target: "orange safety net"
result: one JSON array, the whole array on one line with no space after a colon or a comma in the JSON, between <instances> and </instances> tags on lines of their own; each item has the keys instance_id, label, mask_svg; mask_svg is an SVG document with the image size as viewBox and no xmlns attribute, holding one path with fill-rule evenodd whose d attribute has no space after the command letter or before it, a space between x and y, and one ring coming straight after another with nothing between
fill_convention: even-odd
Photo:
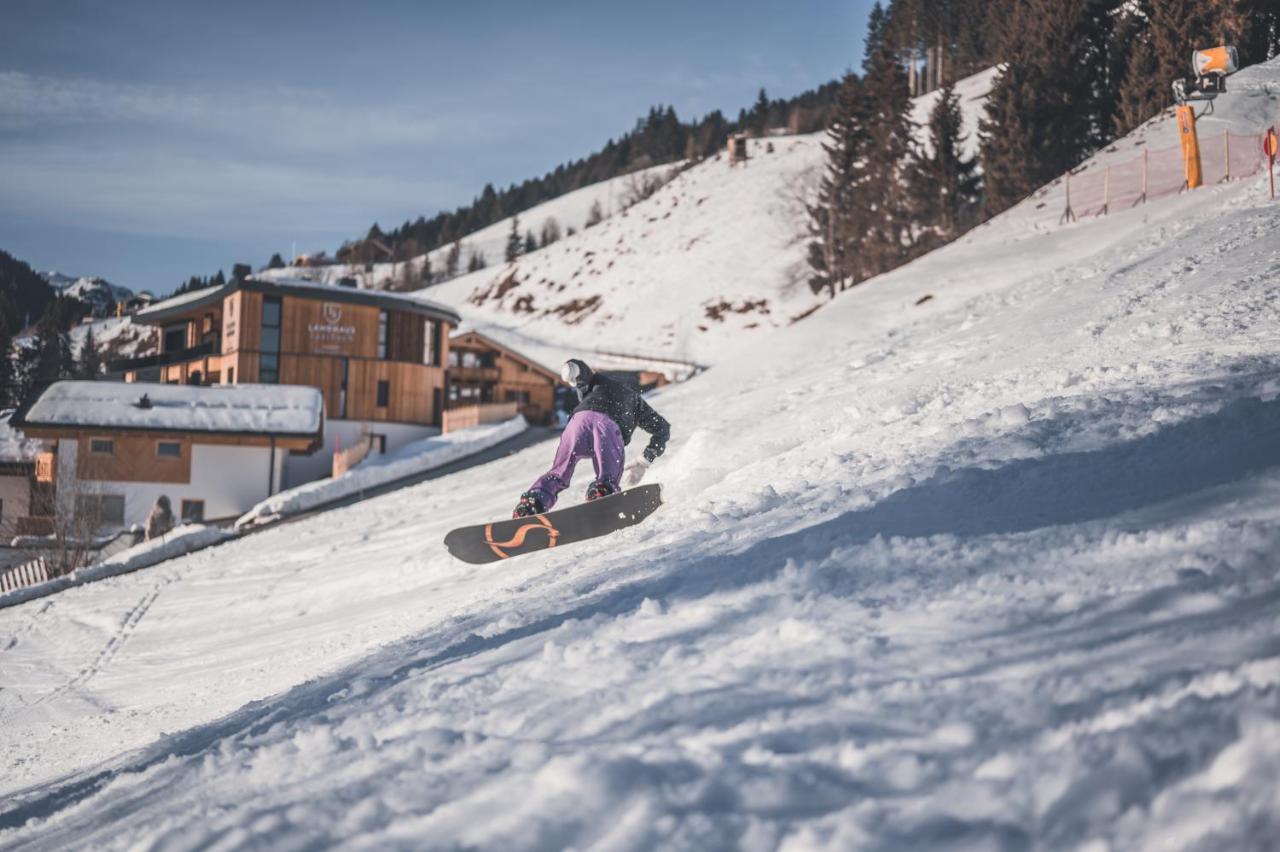
<instances>
[{"instance_id":1,"label":"orange safety net","mask_svg":"<svg viewBox=\"0 0 1280 852\"><path fill-rule=\"evenodd\" d=\"M1185 188L1185 170L1180 145L1150 150L1135 158L1107 166L1094 161L1069 176L1056 190L1064 204L1076 217L1095 216L1133 207L1145 201L1179 193ZM1205 185L1253 176L1265 171L1266 163L1260 136L1225 133L1199 136L1203 181Z\"/></svg>"}]
</instances>

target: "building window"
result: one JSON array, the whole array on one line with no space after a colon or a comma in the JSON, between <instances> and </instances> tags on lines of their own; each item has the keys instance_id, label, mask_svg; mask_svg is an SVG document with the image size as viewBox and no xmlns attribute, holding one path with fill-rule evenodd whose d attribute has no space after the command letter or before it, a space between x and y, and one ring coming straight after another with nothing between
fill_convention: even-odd
<instances>
[{"instance_id":1,"label":"building window","mask_svg":"<svg viewBox=\"0 0 1280 852\"><path fill-rule=\"evenodd\" d=\"M279 356L275 354L265 354L260 355L259 383L275 384L279 382Z\"/></svg>"},{"instance_id":2,"label":"building window","mask_svg":"<svg viewBox=\"0 0 1280 852\"><path fill-rule=\"evenodd\" d=\"M389 346L389 318L387 312L383 311L379 313L379 319L377 349L377 358L384 360L388 358Z\"/></svg>"},{"instance_id":3,"label":"building window","mask_svg":"<svg viewBox=\"0 0 1280 852\"><path fill-rule=\"evenodd\" d=\"M182 522L193 523L202 523L204 519L204 509L205 505L203 500L195 500L183 499L181 503L180 513Z\"/></svg>"},{"instance_id":4,"label":"building window","mask_svg":"<svg viewBox=\"0 0 1280 852\"><path fill-rule=\"evenodd\" d=\"M157 456L164 458L181 458L182 454L181 451L182 447L180 442L174 441L158 441L156 447Z\"/></svg>"},{"instance_id":5,"label":"building window","mask_svg":"<svg viewBox=\"0 0 1280 852\"><path fill-rule=\"evenodd\" d=\"M125 504L123 495L77 495L76 500L76 515L79 520L95 527L109 524L120 525L124 524L124 510Z\"/></svg>"},{"instance_id":6,"label":"building window","mask_svg":"<svg viewBox=\"0 0 1280 852\"><path fill-rule=\"evenodd\" d=\"M114 455L114 443L113 439L93 438L90 441L90 453L98 455Z\"/></svg>"},{"instance_id":7,"label":"building window","mask_svg":"<svg viewBox=\"0 0 1280 852\"><path fill-rule=\"evenodd\" d=\"M377 401L376 403L378 407L387 407L389 403L390 388L390 384L389 380L379 380L377 384L376 397Z\"/></svg>"},{"instance_id":8,"label":"building window","mask_svg":"<svg viewBox=\"0 0 1280 852\"><path fill-rule=\"evenodd\" d=\"M425 365L438 366L440 361L438 345L439 335L439 324L430 320L424 320L424 343L422 360Z\"/></svg>"},{"instance_id":9,"label":"building window","mask_svg":"<svg viewBox=\"0 0 1280 852\"><path fill-rule=\"evenodd\" d=\"M168 352L174 352L183 350L187 348L187 323L179 324L168 326L163 329L163 351Z\"/></svg>"},{"instance_id":10,"label":"building window","mask_svg":"<svg viewBox=\"0 0 1280 852\"><path fill-rule=\"evenodd\" d=\"M259 382L273 384L279 382L279 353L281 346L282 306L281 299L277 297L264 297L263 302L260 345L261 355L259 371Z\"/></svg>"}]
</instances>

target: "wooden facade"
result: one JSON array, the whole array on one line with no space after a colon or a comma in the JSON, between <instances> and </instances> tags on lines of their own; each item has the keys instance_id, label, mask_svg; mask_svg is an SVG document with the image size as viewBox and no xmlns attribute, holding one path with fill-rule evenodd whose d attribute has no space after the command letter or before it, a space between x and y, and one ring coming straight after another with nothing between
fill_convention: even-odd
<instances>
[{"instance_id":1,"label":"wooden facade","mask_svg":"<svg viewBox=\"0 0 1280 852\"><path fill-rule=\"evenodd\" d=\"M194 298L179 297L140 313L137 320L160 328L161 350L157 365L125 364L125 381L151 379L169 383L200 384L272 383L314 386L324 395L327 419L439 426L447 397L445 367L449 357L449 334L459 319L450 309L398 295L350 288L247 279Z\"/></svg>"},{"instance_id":2,"label":"wooden facade","mask_svg":"<svg viewBox=\"0 0 1280 852\"><path fill-rule=\"evenodd\" d=\"M454 336L450 341L447 379L448 385L448 404L450 408L495 403L516 403L521 414L532 423L545 424L553 421L555 406L555 390L560 378L555 373L479 332L471 331Z\"/></svg>"}]
</instances>

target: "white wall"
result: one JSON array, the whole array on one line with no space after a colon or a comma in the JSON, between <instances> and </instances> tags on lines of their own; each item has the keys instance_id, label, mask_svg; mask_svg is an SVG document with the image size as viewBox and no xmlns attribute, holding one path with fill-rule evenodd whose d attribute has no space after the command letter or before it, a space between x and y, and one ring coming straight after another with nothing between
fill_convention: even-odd
<instances>
[{"instance_id":1,"label":"white wall","mask_svg":"<svg viewBox=\"0 0 1280 852\"><path fill-rule=\"evenodd\" d=\"M290 454L285 465L285 487L291 487L331 476L333 455L337 446L347 448L367 434L386 435L386 448L389 453L411 442L438 435L440 430L434 427L411 424L392 423L372 421L326 420L322 447L310 456L294 455Z\"/></svg>"},{"instance_id":2,"label":"white wall","mask_svg":"<svg viewBox=\"0 0 1280 852\"><path fill-rule=\"evenodd\" d=\"M125 496L125 526L144 523L158 496L163 494L169 497L176 520L180 520L182 499L205 501L204 517L208 520L239 516L269 495L271 449L267 447L191 444L191 475L189 483L94 481L78 484L75 477L75 459L78 446L76 440L60 440L58 450L59 490L69 487L72 495L81 487L84 493L121 495ZM274 491L281 490L287 450L276 449Z\"/></svg>"}]
</instances>

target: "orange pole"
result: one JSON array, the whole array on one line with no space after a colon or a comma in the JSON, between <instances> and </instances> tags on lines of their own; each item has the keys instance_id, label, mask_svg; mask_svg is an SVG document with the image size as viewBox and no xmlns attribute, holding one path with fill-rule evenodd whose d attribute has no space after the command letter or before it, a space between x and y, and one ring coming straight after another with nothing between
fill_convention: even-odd
<instances>
[{"instance_id":1,"label":"orange pole","mask_svg":"<svg viewBox=\"0 0 1280 852\"><path fill-rule=\"evenodd\" d=\"M1202 185L1202 179L1201 160L1196 131L1194 109L1189 105L1184 104L1177 107L1176 111L1180 141L1184 163L1185 186L1188 190L1198 188Z\"/></svg>"}]
</instances>

